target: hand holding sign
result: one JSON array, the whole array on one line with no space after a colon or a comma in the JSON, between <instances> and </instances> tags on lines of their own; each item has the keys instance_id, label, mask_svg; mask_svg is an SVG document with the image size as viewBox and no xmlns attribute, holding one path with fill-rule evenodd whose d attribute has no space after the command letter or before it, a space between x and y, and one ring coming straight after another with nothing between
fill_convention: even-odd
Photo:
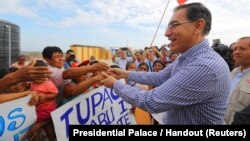
<instances>
[{"instance_id":1,"label":"hand holding sign","mask_svg":"<svg viewBox=\"0 0 250 141\"><path fill-rule=\"evenodd\" d=\"M31 94L32 96L29 101L28 104L29 106L33 106L37 104L39 101L39 96L36 92L32 91L28 94Z\"/></svg>"}]
</instances>

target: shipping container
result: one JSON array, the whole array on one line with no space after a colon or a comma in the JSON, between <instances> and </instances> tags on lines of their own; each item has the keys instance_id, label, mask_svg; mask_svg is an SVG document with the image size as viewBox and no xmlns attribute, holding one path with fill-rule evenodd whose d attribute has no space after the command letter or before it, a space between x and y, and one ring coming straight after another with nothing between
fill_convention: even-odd
<instances>
[{"instance_id":1,"label":"shipping container","mask_svg":"<svg viewBox=\"0 0 250 141\"><path fill-rule=\"evenodd\" d=\"M91 56L93 56L98 60L107 60L111 59L111 51L104 48L105 47L94 46L86 45L82 45L74 44L76 45L71 45L70 48L71 49L75 52L76 56L76 58L80 60L80 61L89 60Z\"/></svg>"}]
</instances>

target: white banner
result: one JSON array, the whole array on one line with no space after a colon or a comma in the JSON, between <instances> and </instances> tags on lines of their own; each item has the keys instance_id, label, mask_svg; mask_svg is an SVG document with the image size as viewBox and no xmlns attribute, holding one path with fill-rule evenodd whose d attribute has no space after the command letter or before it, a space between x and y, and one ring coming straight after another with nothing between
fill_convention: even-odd
<instances>
[{"instance_id":1,"label":"white banner","mask_svg":"<svg viewBox=\"0 0 250 141\"><path fill-rule=\"evenodd\" d=\"M57 139L59 141L67 141L69 136L69 125L127 125L136 124L133 114L131 114L130 110L132 105L128 104L116 94L113 89L102 87L94 90L86 94L82 94L75 99L67 103L58 109L52 112L52 117L55 128Z\"/></svg>"},{"instance_id":2,"label":"white banner","mask_svg":"<svg viewBox=\"0 0 250 141\"><path fill-rule=\"evenodd\" d=\"M0 105L0 140L3 141L17 141L21 140L24 135L36 120L37 116L36 118L35 106L31 106L33 107L27 105L28 102L31 97L31 95L29 95L29 96L1 104Z\"/></svg>"}]
</instances>

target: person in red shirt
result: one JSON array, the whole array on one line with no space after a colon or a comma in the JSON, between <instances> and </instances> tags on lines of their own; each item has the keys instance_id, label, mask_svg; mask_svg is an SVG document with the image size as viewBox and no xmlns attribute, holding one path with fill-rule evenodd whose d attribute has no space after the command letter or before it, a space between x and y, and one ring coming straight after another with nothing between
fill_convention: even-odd
<instances>
[{"instance_id":1,"label":"person in red shirt","mask_svg":"<svg viewBox=\"0 0 250 141\"><path fill-rule=\"evenodd\" d=\"M34 124L28 134L29 139L32 141L39 141L40 134L42 129L46 129L43 131L45 131L47 136L50 141L55 140L56 138L52 122L50 113L56 109L57 108L56 99L56 98L58 94L58 90L54 83L49 79L48 78L44 78L42 79L33 81L30 88L31 90L36 92L39 96L38 104L37 102L36 105L37 120L35 124ZM33 66L46 66L46 63L41 60L37 60L36 64Z\"/></svg>"}]
</instances>

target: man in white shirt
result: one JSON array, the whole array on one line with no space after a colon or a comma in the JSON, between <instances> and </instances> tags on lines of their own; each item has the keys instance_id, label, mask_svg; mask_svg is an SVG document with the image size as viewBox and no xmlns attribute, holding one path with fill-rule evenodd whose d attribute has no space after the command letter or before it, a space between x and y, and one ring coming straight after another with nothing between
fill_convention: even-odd
<instances>
[{"instance_id":1,"label":"man in white shirt","mask_svg":"<svg viewBox=\"0 0 250 141\"><path fill-rule=\"evenodd\" d=\"M112 57L112 61L117 64L120 68L125 70L127 62L130 61L134 62L135 61L135 57L132 52L129 48L120 48ZM127 51L131 53L133 56L131 57L127 57ZM118 55L119 53L119 57L117 57Z\"/></svg>"}]
</instances>

